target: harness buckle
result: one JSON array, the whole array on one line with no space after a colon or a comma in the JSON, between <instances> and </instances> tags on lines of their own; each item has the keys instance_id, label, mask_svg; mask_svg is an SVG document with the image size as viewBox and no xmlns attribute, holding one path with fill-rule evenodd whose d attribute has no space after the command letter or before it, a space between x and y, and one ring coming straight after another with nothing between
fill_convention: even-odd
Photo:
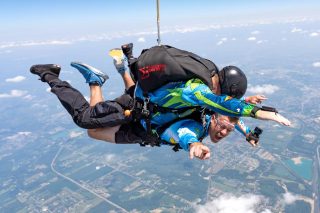
<instances>
[{"instance_id":1,"label":"harness buckle","mask_svg":"<svg viewBox=\"0 0 320 213\"><path fill-rule=\"evenodd\" d=\"M142 108L141 112L143 116L148 117L150 114L150 110L148 109L148 105L150 101L150 98L149 97L145 97L143 104L143 108Z\"/></svg>"},{"instance_id":2,"label":"harness buckle","mask_svg":"<svg viewBox=\"0 0 320 213\"><path fill-rule=\"evenodd\" d=\"M150 97L145 97L144 100L143 109L145 109L146 111L147 107L147 106L150 101Z\"/></svg>"},{"instance_id":3,"label":"harness buckle","mask_svg":"<svg viewBox=\"0 0 320 213\"><path fill-rule=\"evenodd\" d=\"M144 117L148 117L150 115L150 111L145 109L143 109L142 108L141 113Z\"/></svg>"},{"instance_id":4,"label":"harness buckle","mask_svg":"<svg viewBox=\"0 0 320 213\"><path fill-rule=\"evenodd\" d=\"M205 113L205 109L204 107L201 111L201 119L203 127L205 128L207 124L206 119Z\"/></svg>"}]
</instances>

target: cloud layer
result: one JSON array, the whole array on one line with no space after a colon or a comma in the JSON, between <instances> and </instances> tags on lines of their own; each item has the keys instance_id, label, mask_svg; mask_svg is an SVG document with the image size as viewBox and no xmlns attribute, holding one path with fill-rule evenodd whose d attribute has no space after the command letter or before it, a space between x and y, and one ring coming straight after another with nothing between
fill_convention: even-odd
<instances>
[{"instance_id":1,"label":"cloud layer","mask_svg":"<svg viewBox=\"0 0 320 213\"><path fill-rule=\"evenodd\" d=\"M140 37L140 39L139 37L137 41L143 43L146 41L144 37Z\"/></svg>"},{"instance_id":2,"label":"cloud layer","mask_svg":"<svg viewBox=\"0 0 320 213\"><path fill-rule=\"evenodd\" d=\"M52 45L61 45L72 44L72 42L71 41L59 40L54 40L50 41L28 41L12 42L0 43L0 49L8 48L19 47L35 46Z\"/></svg>"},{"instance_id":3,"label":"cloud layer","mask_svg":"<svg viewBox=\"0 0 320 213\"><path fill-rule=\"evenodd\" d=\"M20 47L36 46L53 45L68 45L80 42L88 41L92 41L111 40L115 38L122 38L132 36L136 36L139 42L144 42L145 38L142 36L152 35L156 35L157 31L151 29L146 31L134 32L128 32L126 31L122 32L102 33L104 34L83 36L76 38L65 40L67 39L60 39L37 41L32 40L26 41L20 41L0 42L0 49L4 49ZM205 31L217 29L247 27L259 25L264 25L274 23L297 23L311 21L314 19L304 18L289 18L287 19L277 20L263 21L255 20L249 23L248 22L244 23L222 24L204 24L200 26L187 27L185 26L177 26L165 27L161 29L161 34L172 33L183 33ZM306 32L301 29L297 28L293 28L290 32L297 33L302 33ZM311 37L319 36L319 32L309 32ZM251 35L256 35L260 34L260 31L256 30L251 32ZM249 41L253 41L258 40L253 36L248 38ZM221 45L224 41L220 41ZM5 53L3 50L1 53Z\"/></svg>"},{"instance_id":4,"label":"cloud layer","mask_svg":"<svg viewBox=\"0 0 320 213\"><path fill-rule=\"evenodd\" d=\"M299 200L298 196L292 194L288 192L286 192L283 196L283 200L284 204L285 204L289 205L293 203L297 200Z\"/></svg>"},{"instance_id":5,"label":"cloud layer","mask_svg":"<svg viewBox=\"0 0 320 213\"><path fill-rule=\"evenodd\" d=\"M75 138L81 136L83 133L84 132L72 131L69 133L69 137L71 138Z\"/></svg>"},{"instance_id":6,"label":"cloud layer","mask_svg":"<svg viewBox=\"0 0 320 213\"><path fill-rule=\"evenodd\" d=\"M261 196L250 194L243 195L239 197L236 197L232 195L228 194L224 194L216 199L206 203L207 204L197 206L195 209L197 213L236 213L234 212L241 213L254 213L258 211L257 209L259 206L263 201L263 197ZM262 211L266 213L271 211L267 210Z\"/></svg>"},{"instance_id":7,"label":"cloud layer","mask_svg":"<svg viewBox=\"0 0 320 213\"><path fill-rule=\"evenodd\" d=\"M5 138L6 140L11 141L22 141L32 134L31 132L17 132L15 135L9 136Z\"/></svg>"},{"instance_id":8,"label":"cloud layer","mask_svg":"<svg viewBox=\"0 0 320 213\"><path fill-rule=\"evenodd\" d=\"M315 32L311 33L310 34L311 37L315 37L319 36L319 33Z\"/></svg>"},{"instance_id":9,"label":"cloud layer","mask_svg":"<svg viewBox=\"0 0 320 213\"><path fill-rule=\"evenodd\" d=\"M26 95L27 95L27 91L23 90L11 90L9 94L8 93L4 93L0 94L0 98L9 98L20 97Z\"/></svg>"},{"instance_id":10,"label":"cloud layer","mask_svg":"<svg viewBox=\"0 0 320 213\"><path fill-rule=\"evenodd\" d=\"M313 65L313 67L320 67L320 62L315 62L311 65Z\"/></svg>"},{"instance_id":11,"label":"cloud layer","mask_svg":"<svg viewBox=\"0 0 320 213\"><path fill-rule=\"evenodd\" d=\"M249 87L247 91L252 93L255 94L268 94L268 95L272 94L280 89L279 87L274 85L268 84L262 84L264 85L250 86Z\"/></svg>"},{"instance_id":12,"label":"cloud layer","mask_svg":"<svg viewBox=\"0 0 320 213\"><path fill-rule=\"evenodd\" d=\"M15 77L6 79L5 81L7 82L11 82L16 83L20 82L26 79L24 76L17 76Z\"/></svg>"},{"instance_id":13,"label":"cloud layer","mask_svg":"<svg viewBox=\"0 0 320 213\"><path fill-rule=\"evenodd\" d=\"M220 196L213 200L208 202L203 205L195 205L195 212L200 213L236 213L271 213L271 210L265 207L268 202L268 200L263 196L252 194L247 194L237 197L231 194L226 193ZM279 202L283 209L286 205L290 205L299 200L299 196L291 194L290 192L286 192L279 197Z\"/></svg>"}]
</instances>

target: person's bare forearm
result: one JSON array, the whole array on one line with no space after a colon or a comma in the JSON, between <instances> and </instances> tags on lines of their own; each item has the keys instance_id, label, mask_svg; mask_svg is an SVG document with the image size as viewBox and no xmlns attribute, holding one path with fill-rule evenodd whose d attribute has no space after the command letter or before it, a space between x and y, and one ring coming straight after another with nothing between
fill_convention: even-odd
<instances>
[{"instance_id":1,"label":"person's bare forearm","mask_svg":"<svg viewBox=\"0 0 320 213\"><path fill-rule=\"evenodd\" d=\"M255 118L262 120L271 120L279 123L286 126L290 126L291 124L291 122L287 119L281 115L277 113L268 111L258 110L255 115Z\"/></svg>"}]
</instances>

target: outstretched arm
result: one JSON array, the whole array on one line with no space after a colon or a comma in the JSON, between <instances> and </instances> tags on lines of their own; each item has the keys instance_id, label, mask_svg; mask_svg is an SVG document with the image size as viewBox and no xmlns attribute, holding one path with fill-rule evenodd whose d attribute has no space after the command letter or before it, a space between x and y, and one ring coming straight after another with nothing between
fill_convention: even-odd
<instances>
[{"instance_id":1,"label":"outstretched arm","mask_svg":"<svg viewBox=\"0 0 320 213\"><path fill-rule=\"evenodd\" d=\"M241 116L249 117L251 112L254 107L254 105L247 103L243 100L236 99L226 95L217 95L212 92L208 86L203 83L198 79L192 79L187 82L185 87L182 92L182 97L183 101L188 103L191 106L200 106L208 109L223 115L234 117L243 117Z\"/></svg>"},{"instance_id":2,"label":"outstretched arm","mask_svg":"<svg viewBox=\"0 0 320 213\"><path fill-rule=\"evenodd\" d=\"M278 113L268 111L258 110L255 114L255 118L262 120L271 120L279 123L280 124L287 126L290 126L291 124L291 122L289 120Z\"/></svg>"},{"instance_id":3,"label":"outstretched arm","mask_svg":"<svg viewBox=\"0 0 320 213\"><path fill-rule=\"evenodd\" d=\"M187 82L185 89L183 89L182 98L191 105L204 107L224 115L235 117L248 117L250 116L258 119L265 120L272 120L277 122L283 125L289 126L291 122L279 114L275 114L274 112L263 111L259 110L255 113L254 112L256 109L255 105L227 96L223 95L219 96L215 94L204 84L198 79L194 79ZM254 96L253 101L257 102L262 101L265 97Z\"/></svg>"}]
</instances>

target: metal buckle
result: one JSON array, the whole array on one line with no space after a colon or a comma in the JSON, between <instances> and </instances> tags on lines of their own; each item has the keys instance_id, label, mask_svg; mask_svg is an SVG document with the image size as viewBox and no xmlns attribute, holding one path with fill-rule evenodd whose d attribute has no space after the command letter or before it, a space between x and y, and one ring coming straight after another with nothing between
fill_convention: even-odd
<instances>
[{"instance_id":1,"label":"metal buckle","mask_svg":"<svg viewBox=\"0 0 320 213\"><path fill-rule=\"evenodd\" d=\"M147 96L144 100L143 105L143 109L141 111L142 114L147 117L150 115L150 112L147 107L148 107L148 103L150 102L150 98L148 97Z\"/></svg>"},{"instance_id":2,"label":"metal buckle","mask_svg":"<svg viewBox=\"0 0 320 213\"><path fill-rule=\"evenodd\" d=\"M203 127L205 128L207 125L205 113L205 109L204 107L201 111L201 118Z\"/></svg>"}]
</instances>

